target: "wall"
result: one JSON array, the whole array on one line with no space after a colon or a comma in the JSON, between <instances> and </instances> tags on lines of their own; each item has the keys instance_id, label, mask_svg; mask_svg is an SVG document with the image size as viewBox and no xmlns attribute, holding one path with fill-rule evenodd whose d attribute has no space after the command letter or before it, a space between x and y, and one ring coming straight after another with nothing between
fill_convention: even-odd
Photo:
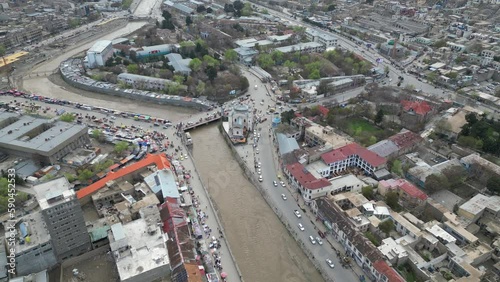
<instances>
[{"instance_id":1,"label":"wall","mask_svg":"<svg viewBox=\"0 0 500 282\"><path fill-rule=\"evenodd\" d=\"M134 100L140 100L146 102L152 102L158 104L166 104L176 106L186 107L193 108L200 110L205 110L209 108L209 106L192 102L190 101L167 99L162 99L151 97L138 95L130 93L127 93L121 90L105 89L95 86L83 84L66 77L60 72L61 76L65 82L76 88L92 92L122 97Z\"/></svg>"}]
</instances>

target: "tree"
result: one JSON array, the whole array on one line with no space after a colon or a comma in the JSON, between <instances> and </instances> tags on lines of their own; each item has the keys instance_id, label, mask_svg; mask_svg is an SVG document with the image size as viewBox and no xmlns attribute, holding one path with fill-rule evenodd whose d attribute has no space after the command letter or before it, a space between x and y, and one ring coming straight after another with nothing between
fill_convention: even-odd
<instances>
[{"instance_id":1,"label":"tree","mask_svg":"<svg viewBox=\"0 0 500 282\"><path fill-rule=\"evenodd\" d=\"M237 0L235 1L234 1L232 5L234 9L234 10L239 11L240 11L244 8L244 4L241 1Z\"/></svg>"},{"instance_id":2,"label":"tree","mask_svg":"<svg viewBox=\"0 0 500 282\"><path fill-rule=\"evenodd\" d=\"M377 124L381 124L379 123L383 122L384 117L384 113L382 109L379 109L374 120L374 122Z\"/></svg>"},{"instance_id":3,"label":"tree","mask_svg":"<svg viewBox=\"0 0 500 282\"><path fill-rule=\"evenodd\" d=\"M494 193L500 193L500 177L495 175L491 177L488 180L486 185L487 189Z\"/></svg>"},{"instance_id":4,"label":"tree","mask_svg":"<svg viewBox=\"0 0 500 282\"><path fill-rule=\"evenodd\" d=\"M91 133L91 137L95 139L100 142L103 142L104 140L104 135L102 131L98 129L94 129Z\"/></svg>"},{"instance_id":5,"label":"tree","mask_svg":"<svg viewBox=\"0 0 500 282\"><path fill-rule=\"evenodd\" d=\"M196 93L199 95L203 95L205 91L205 86L206 86L204 82L200 80L199 82L198 80L198 83L196 87Z\"/></svg>"},{"instance_id":6,"label":"tree","mask_svg":"<svg viewBox=\"0 0 500 282\"><path fill-rule=\"evenodd\" d=\"M185 21L187 26L190 26L193 22L192 18L188 15L187 17L186 15L186 20Z\"/></svg>"},{"instance_id":7,"label":"tree","mask_svg":"<svg viewBox=\"0 0 500 282\"><path fill-rule=\"evenodd\" d=\"M114 152L118 154L119 155L121 155L124 151L128 149L130 145L128 142L124 141L119 141L119 142L115 144L114 148Z\"/></svg>"},{"instance_id":8,"label":"tree","mask_svg":"<svg viewBox=\"0 0 500 282\"><path fill-rule=\"evenodd\" d=\"M139 73L139 66L136 64L131 64L127 66L127 72L130 73L135 74Z\"/></svg>"},{"instance_id":9,"label":"tree","mask_svg":"<svg viewBox=\"0 0 500 282\"><path fill-rule=\"evenodd\" d=\"M455 165L447 168L442 171L442 173L447 179L449 184L452 188L456 186L461 184L467 177L467 172L463 166L459 165Z\"/></svg>"},{"instance_id":10,"label":"tree","mask_svg":"<svg viewBox=\"0 0 500 282\"><path fill-rule=\"evenodd\" d=\"M379 223L378 227L383 233L387 235L391 233L390 232L394 230L395 227L393 221L390 219L386 219L386 220L380 223Z\"/></svg>"},{"instance_id":11,"label":"tree","mask_svg":"<svg viewBox=\"0 0 500 282\"><path fill-rule=\"evenodd\" d=\"M362 187L362 195L369 200L373 200L374 198L374 192L372 187L370 186L364 186L366 187Z\"/></svg>"},{"instance_id":12,"label":"tree","mask_svg":"<svg viewBox=\"0 0 500 282\"><path fill-rule=\"evenodd\" d=\"M392 165L391 172L399 176L403 176L403 172L402 165L401 161L396 159L396 160L393 161Z\"/></svg>"},{"instance_id":13,"label":"tree","mask_svg":"<svg viewBox=\"0 0 500 282\"><path fill-rule=\"evenodd\" d=\"M332 4L327 7L327 11L334 11L336 8L337 7L333 4Z\"/></svg>"},{"instance_id":14,"label":"tree","mask_svg":"<svg viewBox=\"0 0 500 282\"><path fill-rule=\"evenodd\" d=\"M204 5L201 5L197 6L197 10L196 8L197 13L202 13L206 11L206 7L205 9Z\"/></svg>"},{"instance_id":15,"label":"tree","mask_svg":"<svg viewBox=\"0 0 500 282\"><path fill-rule=\"evenodd\" d=\"M252 15L253 11L251 4L247 2L246 4L245 2L243 9L241 11L241 16L248 16Z\"/></svg>"},{"instance_id":16,"label":"tree","mask_svg":"<svg viewBox=\"0 0 500 282\"><path fill-rule=\"evenodd\" d=\"M457 141L458 145L465 147L468 147L473 149L478 150L482 149L483 145L483 141L472 136L466 136L462 135L458 137Z\"/></svg>"},{"instance_id":17,"label":"tree","mask_svg":"<svg viewBox=\"0 0 500 282\"><path fill-rule=\"evenodd\" d=\"M310 79L320 79L321 77L319 69L315 69L317 70L313 70L312 73L311 71L308 77Z\"/></svg>"},{"instance_id":18,"label":"tree","mask_svg":"<svg viewBox=\"0 0 500 282\"><path fill-rule=\"evenodd\" d=\"M290 111L285 111L281 113L281 119L283 123L287 123L290 124L291 120L295 117L295 113L294 110L288 110Z\"/></svg>"},{"instance_id":19,"label":"tree","mask_svg":"<svg viewBox=\"0 0 500 282\"><path fill-rule=\"evenodd\" d=\"M189 66L192 70L196 72L200 70L202 63L201 59L195 58L193 59L189 62Z\"/></svg>"},{"instance_id":20,"label":"tree","mask_svg":"<svg viewBox=\"0 0 500 282\"><path fill-rule=\"evenodd\" d=\"M399 201L399 197L397 193L398 192L392 191L387 193L386 192L385 200L386 204L392 209L396 211L400 209L400 206L398 202Z\"/></svg>"},{"instance_id":21,"label":"tree","mask_svg":"<svg viewBox=\"0 0 500 282\"><path fill-rule=\"evenodd\" d=\"M4 65L6 65L5 59L4 57L6 53L6 49L5 46L0 44L0 57L2 57L2 62L3 60Z\"/></svg>"},{"instance_id":22,"label":"tree","mask_svg":"<svg viewBox=\"0 0 500 282\"><path fill-rule=\"evenodd\" d=\"M71 123L72 122L75 120L75 115L74 117L72 113L66 113L62 114L59 118L60 121Z\"/></svg>"},{"instance_id":23,"label":"tree","mask_svg":"<svg viewBox=\"0 0 500 282\"><path fill-rule=\"evenodd\" d=\"M384 68L384 71L386 75L388 75L390 71L390 69L388 65L387 64Z\"/></svg>"},{"instance_id":24,"label":"tree","mask_svg":"<svg viewBox=\"0 0 500 282\"><path fill-rule=\"evenodd\" d=\"M458 77L458 73L456 72L451 72L447 74L446 73L446 77L450 78L451 79L456 79Z\"/></svg>"},{"instance_id":25,"label":"tree","mask_svg":"<svg viewBox=\"0 0 500 282\"><path fill-rule=\"evenodd\" d=\"M216 68L219 66L220 62L214 58L208 55L204 55L206 56L203 56L203 62L206 66Z\"/></svg>"},{"instance_id":26,"label":"tree","mask_svg":"<svg viewBox=\"0 0 500 282\"><path fill-rule=\"evenodd\" d=\"M264 69L268 69L275 65L275 63L273 59L271 54L262 54L258 56L257 61L260 67Z\"/></svg>"},{"instance_id":27,"label":"tree","mask_svg":"<svg viewBox=\"0 0 500 282\"><path fill-rule=\"evenodd\" d=\"M433 192L445 189L449 189L450 187L448 180L444 175L440 174L432 174L427 177L425 181L425 188L430 191Z\"/></svg>"},{"instance_id":28,"label":"tree","mask_svg":"<svg viewBox=\"0 0 500 282\"><path fill-rule=\"evenodd\" d=\"M436 41L433 46L436 48L438 48L445 47L446 45L446 40L443 39L443 40Z\"/></svg>"},{"instance_id":29,"label":"tree","mask_svg":"<svg viewBox=\"0 0 500 282\"><path fill-rule=\"evenodd\" d=\"M206 71L205 71L208 78L212 83L213 81L217 76L217 69L215 67L211 66L210 66L206 68Z\"/></svg>"},{"instance_id":30,"label":"tree","mask_svg":"<svg viewBox=\"0 0 500 282\"><path fill-rule=\"evenodd\" d=\"M227 49L224 54L224 59L228 61L229 62L234 62L238 59L238 55L236 51L233 49Z\"/></svg>"},{"instance_id":31,"label":"tree","mask_svg":"<svg viewBox=\"0 0 500 282\"><path fill-rule=\"evenodd\" d=\"M94 176L94 174L91 170L87 169L83 169L85 170L80 171L78 175L78 180L85 183L86 182Z\"/></svg>"}]
</instances>

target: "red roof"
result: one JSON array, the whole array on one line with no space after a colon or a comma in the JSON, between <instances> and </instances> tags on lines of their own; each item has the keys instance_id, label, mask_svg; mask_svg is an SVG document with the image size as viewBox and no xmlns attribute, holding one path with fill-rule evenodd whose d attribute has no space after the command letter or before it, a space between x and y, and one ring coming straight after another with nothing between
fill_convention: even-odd
<instances>
[{"instance_id":1,"label":"red roof","mask_svg":"<svg viewBox=\"0 0 500 282\"><path fill-rule=\"evenodd\" d=\"M392 136L388 138L390 140L395 143L398 148L402 149L410 147L417 143L421 142L423 139L421 136L411 131L406 131L399 133Z\"/></svg>"},{"instance_id":2,"label":"red roof","mask_svg":"<svg viewBox=\"0 0 500 282\"><path fill-rule=\"evenodd\" d=\"M367 149L363 147L356 143L351 143L335 150L326 153L320 156L326 164L330 164L339 161L344 160L354 155L358 156L374 167L378 167L386 163L386 159Z\"/></svg>"},{"instance_id":3,"label":"red roof","mask_svg":"<svg viewBox=\"0 0 500 282\"><path fill-rule=\"evenodd\" d=\"M424 192L409 182L405 180L404 181L399 187L400 189L404 191L410 196L413 198L418 198L425 201L428 197Z\"/></svg>"},{"instance_id":4,"label":"red roof","mask_svg":"<svg viewBox=\"0 0 500 282\"><path fill-rule=\"evenodd\" d=\"M94 183L76 192L78 199L81 199L92 194L96 192L105 186L107 182L120 178L131 173L140 169L148 166L152 164L156 164L157 168L160 170L167 168L170 168L170 163L164 154L152 155L148 154L145 158L137 162L123 168L115 172L109 171L105 177Z\"/></svg>"},{"instance_id":5,"label":"red roof","mask_svg":"<svg viewBox=\"0 0 500 282\"><path fill-rule=\"evenodd\" d=\"M331 184L327 179L323 178L318 179L313 175L305 169L303 165L299 163L294 163L286 167L290 173L300 184L302 186L306 189L314 190L317 189L329 186Z\"/></svg>"},{"instance_id":6,"label":"red roof","mask_svg":"<svg viewBox=\"0 0 500 282\"><path fill-rule=\"evenodd\" d=\"M378 260L373 263L373 267L381 274L387 277L388 281L389 282L405 282L405 279L393 268L389 266L386 262L381 260Z\"/></svg>"},{"instance_id":7,"label":"red roof","mask_svg":"<svg viewBox=\"0 0 500 282\"><path fill-rule=\"evenodd\" d=\"M329 111L329 109L328 109L322 105L320 105L319 104L318 109L323 117L326 117L328 115Z\"/></svg>"},{"instance_id":8,"label":"red roof","mask_svg":"<svg viewBox=\"0 0 500 282\"><path fill-rule=\"evenodd\" d=\"M404 100L401 102L405 111L412 111L419 115L425 115L431 111L432 109L430 105L425 101L410 101Z\"/></svg>"}]
</instances>

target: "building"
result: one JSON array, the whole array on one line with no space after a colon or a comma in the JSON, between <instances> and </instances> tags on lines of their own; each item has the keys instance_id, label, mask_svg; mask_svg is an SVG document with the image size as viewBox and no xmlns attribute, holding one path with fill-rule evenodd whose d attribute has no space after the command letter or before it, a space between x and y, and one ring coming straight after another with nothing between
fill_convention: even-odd
<instances>
[{"instance_id":1,"label":"building","mask_svg":"<svg viewBox=\"0 0 500 282\"><path fill-rule=\"evenodd\" d=\"M170 272L169 258L165 242L170 238L162 233L158 209L156 206L146 208L157 211L126 224L118 223L112 225L108 237L112 253L117 267L121 282L133 282L154 281L169 276Z\"/></svg>"},{"instance_id":2,"label":"building","mask_svg":"<svg viewBox=\"0 0 500 282\"><path fill-rule=\"evenodd\" d=\"M12 113L4 112L0 114L0 151L10 154L33 159L45 165L49 164L53 164L66 155L76 149L90 143L87 127L83 125L63 122L56 119L43 119L30 116L24 116Z\"/></svg>"},{"instance_id":3,"label":"building","mask_svg":"<svg viewBox=\"0 0 500 282\"><path fill-rule=\"evenodd\" d=\"M500 196L488 196L481 194L476 194L473 198L461 205L458 209L457 214L462 217L466 218L472 222L476 222L482 217L488 215L496 219L500 216Z\"/></svg>"},{"instance_id":4,"label":"building","mask_svg":"<svg viewBox=\"0 0 500 282\"><path fill-rule=\"evenodd\" d=\"M95 68L100 66L104 66L107 60L113 55L113 51L112 42L109 40L99 40L87 51L86 62L87 67L91 68Z\"/></svg>"},{"instance_id":5,"label":"building","mask_svg":"<svg viewBox=\"0 0 500 282\"><path fill-rule=\"evenodd\" d=\"M304 131L304 141L309 147L322 146L330 146L335 150L352 142L345 137L336 133L332 127L328 126L323 126L312 122L305 118L300 118L304 121L294 121L295 124L302 122L306 125L302 127Z\"/></svg>"},{"instance_id":6,"label":"building","mask_svg":"<svg viewBox=\"0 0 500 282\"><path fill-rule=\"evenodd\" d=\"M275 50L283 53L287 53L300 52L301 54L316 53L321 53L325 51L326 49L324 45L320 43L316 42L307 42L305 43L300 43L293 45L281 47L276 48Z\"/></svg>"},{"instance_id":7,"label":"building","mask_svg":"<svg viewBox=\"0 0 500 282\"><path fill-rule=\"evenodd\" d=\"M429 104L427 101L421 100L407 101L409 100L404 100L401 102L402 110L400 118L403 125L411 130L418 131L423 127L424 123L428 120L430 116L433 112L433 108Z\"/></svg>"},{"instance_id":8,"label":"building","mask_svg":"<svg viewBox=\"0 0 500 282\"><path fill-rule=\"evenodd\" d=\"M286 166L284 171L287 176L292 184L292 186L296 188L303 197L305 201L310 201L317 198L322 196L326 196L330 191L329 186L331 185L329 181L325 178L317 178L305 168L302 164L298 163L294 163Z\"/></svg>"},{"instance_id":9,"label":"building","mask_svg":"<svg viewBox=\"0 0 500 282\"><path fill-rule=\"evenodd\" d=\"M122 73L117 76L119 82L120 81L131 86L136 89L160 90L166 89L167 85L174 82L169 80L165 79L158 78L146 76L127 73Z\"/></svg>"},{"instance_id":10,"label":"building","mask_svg":"<svg viewBox=\"0 0 500 282\"><path fill-rule=\"evenodd\" d=\"M386 163L386 159L363 147L356 143L352 143L321 155L323 162L329 166L329 175L334 175L344 171L350 167L357 167L363 170L366 174L371 175L376 171L385 167Z\"/></svg>"},{"instance_id":11,"label":"building","mask_svg":"<svg viewBox=\"0 0 500 282\"><path fill-rule=\"evenodd\" d=\"M279 133L275 135L277 140L280 156L283 156L296 150L300 149L296 139L292 137L288 137L284 134Z\"/></svg>"},{"instance_id":12,"label":"building","mask_svg":"<svg viewBox=\"0 0 500 282\"><path fill-rule=\"evenodd\" d=\"M406 177L411 181L421 187L425 189L425 182L427 177L433 174L440 174L444 169L455 166L461 166L459 159L450 159L432 166L422 161L418 161L414 167L410 168L407 172Z\"/></svg>"},{"instance_id":13,"label":"building","mask_svg":"<svg viewBox=\"0 0 500 282\"><path fill-rule=\"evenodd\" d=\"M15 227L15 254L16 270L18 275L27 275L33 273L39 272L46 269L50 269L58 263L52 244L51 237L47 229L41 212L35 212L19 219L13 224ZM5 223L5 230L6 234L10 234L11 230L9 225Z\"/></svg>"},{"instance_id":14,"label":"building","mask_svg":"<svg viewBox=\"0 0 500 282\"><path fill-rule=\"evenodd\" d=\"M382 157L387 158L394 158L410 152L414 150L418 145L422 143L424 139L419 135L409 130L403 129L402 131L388 138L370 146L367 149L377 154Z\"/></svg>"},{"instance_id":15,"label":"building","mask_svg":"<svg viewBox=\"0 0 500 282\"><path fill-rule=\"evenodd\" d=\"M235 139L243 139L247 137L249 131L253 130L253 123L252 112L249 106L244 104L238 104L234 105L228 117L229 125L229 134L230 138Z\"/></svg>"},{"instance_id":16,"label":"building","mask_svg":"<svg viewBox=\"0 0 500 282\"><path fill-rule=\"evenodd\" d=\"M387 180L382 180L379 182L378 191L382 196L388 193L386 192L394 191L398 193L401 204L405 206L412 207L420 206L424 205L428 197L427 194L415 186L411 183L404 179L389 179Z\"/></svg>"},{"instance_id":17,"label":"building","mask_svg":"<svg viewBox=\"0 0 500 282\"><path fill-rule=\"evenodd\" d=\"M251 48L245 47L239 47L234 49L238 56L238 61L246 65L251 65L253 61L253 59L258 53L259 52Z\"/></svg>"},{"instance_id":18,"label":"building","mask_svg":"<svg viewBox=\"0 0 500 282\"><path fill-rule=\"evenodd\" d=\"M168 65L172 66L174 68L174 72L180 74L189 76L191 72L191 70L189 66L189 64L191 60L190 58L183 59L181 55L176 53L166 54L165 56L169 61Z\"/></svg>"},{"instance_id":19,"label":"building","mask_svg":"<svg viewBox=\"0 0 500 282\"><path fill-rule=\"evenodd\" d=\"M75 150L64 157L62 158L62 162L66 164L71 166L78 167L82 166L88 163L96 157L96 151L83 148L78 148L80 149Z\"/></svg>"},{"instance_id":20,"label":"building","mask_svg":"<svg viewBox=\"0 0 500 282\"><path fill-rule=\"evenodd\" d=\"M337 41L338 41L336 37L321 31L314 29L309 28L305 30L305 35L308 41L317 42L325 46L326 48L335 47L338 45Z\"/></svg>"},{"instance_id":21,"label":"building","mask_svg":"<svg viewBox=\"0 0 500 282\"><path fill-rule=\"evenodd\" d=\"M144 46L140 48L132 48L131 51L134 51L136 55L137 59L141 60L147 58L152 57L163 56L168 54L172 52L173 46L169 44L160 44L162 45Z\"/></svg>"},{"instance_id":22,"label":"building","mask_svg":"<svg viewBox=\"0 0 500 282\"><path fill-rule=\"evenodd\" d=\"M35 185L33 189L35 192L45 223L50 235L57 260L60 261L76 256L80 255L90 250L90 238L86 227L82 209L74 191L65 177L61 177L42 184Z\"/></svg>"}]
</instances>

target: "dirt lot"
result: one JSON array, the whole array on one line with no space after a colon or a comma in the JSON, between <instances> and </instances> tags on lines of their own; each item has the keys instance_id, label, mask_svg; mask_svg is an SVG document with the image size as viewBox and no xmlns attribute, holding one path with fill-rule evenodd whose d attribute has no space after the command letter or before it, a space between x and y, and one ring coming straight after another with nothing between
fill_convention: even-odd
<instances>
[{"instance_id":1,"label":"dirt lot","mask_svg":"<svg viewBox=\"0 0 500 282\"><path fill-rule=\"evenodd\" d=\"M111 255L105 253L81 262L74 265L71 265L63 269L63 277L62 281L67 282L76 282L83 281L90 282L115 281L119 281L119 276L113 259ZM77 269L80 274L77 276L73 275L73 269Z\"/></svg>"}]
</instances>

